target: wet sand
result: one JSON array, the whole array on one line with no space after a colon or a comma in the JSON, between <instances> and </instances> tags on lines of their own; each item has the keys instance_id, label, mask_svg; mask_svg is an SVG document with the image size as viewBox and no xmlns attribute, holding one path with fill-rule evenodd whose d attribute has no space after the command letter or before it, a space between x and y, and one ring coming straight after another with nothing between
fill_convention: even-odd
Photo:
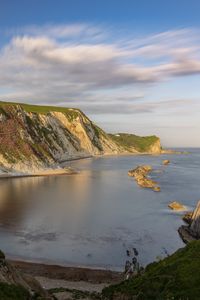
<instances>
[{"instance_id":1,"label":"wet sand","mask_svg":"<svg viewBox=\"0 0 200 300\"><path fill-rule=\"evenodd\" d=\"M108 270L98 269L94 269L78 267L68 267L57 265L47 265L47 264L27 262L23 261L9 260L10 263L19 270L34 277L43 277L56 280L61 280L73 282L82 282L80 281L88 282L94 284L111 283L115 283L120 282L123 278L123 273Z\"/></svg>"},{"instance_id":2,"label":"wet sand","mask_svg":"<svg viewBox=\"0 0 200 300\"><path fill-rule=\"evenodd\" d=\"M46 169L32 173L22 174L24 173L2 173L0 174L0 178L8 178L25 177L32 177L47 176L51 176L66 175L70 175L77 174L78 172L70 168L62 168L54 169L48 168L50 169Z\"/></svg>"}]
</instances>

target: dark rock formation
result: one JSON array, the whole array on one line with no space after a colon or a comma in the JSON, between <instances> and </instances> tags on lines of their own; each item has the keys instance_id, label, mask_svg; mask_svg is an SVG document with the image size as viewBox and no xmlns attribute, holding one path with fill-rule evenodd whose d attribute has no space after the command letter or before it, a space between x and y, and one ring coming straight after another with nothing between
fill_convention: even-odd
<instances>
[{"instance_id":1,"label":"dark rock formation","mask_svg":"<svg viewBox=\"0 0 200 300\"><path fill-rule=\"evenodd\" d=\"M182 218L184 222L188 224L189 226L191 224L192 220L193 211L188 211L190 212L187 212L184 214Z\"/></svg>"},{"instance_id":2,"label":"dark rock formation","mask_svg":"<svg viewBox=\"0 0 200 300\"><path fill-rule=\"evenodd\" d=\"M191 220L189 225L187 226L182 225L178 230L179 233L184 242L187 243L191 241L196 239L200 239L200 201L198 201L197 205L192 215Z\"/></svg>"}]
</instances>

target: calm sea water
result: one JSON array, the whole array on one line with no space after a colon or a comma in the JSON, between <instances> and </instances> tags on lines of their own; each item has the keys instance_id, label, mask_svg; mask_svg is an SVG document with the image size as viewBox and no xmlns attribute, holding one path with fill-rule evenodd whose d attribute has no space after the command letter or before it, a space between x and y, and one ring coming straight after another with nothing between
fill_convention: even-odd
<instances>
[{"instance_id":1,"label":"calm sea water","mask_svg":"<svg viewBox=\"0 0 200 300\"><path fill-rule=\"evenodd\" d=\"M24 178L4 179L0 180L0 247L8 256L27 260L61 264L108 268L116 270L122 270L126 259L126 250L136 246L139 252L139 262L144 265L165 254L165 248L170 254L183 245L176 230L182 223L181 214L168 209L168 203L175 200L180 202L192 209L200 198L200 149L195 149L188 155L136 156L119 156L88 159L67 163L71 166L79 170L80 174L68 176ZM162 188L160 193L138 187L134 180L127 175L128 170L142 164L151 164L155 170L152 174L152 178L156 180ZM162 159L170 158L171 164L167 166L162 166Z\"/></svg>"}]
</instances>

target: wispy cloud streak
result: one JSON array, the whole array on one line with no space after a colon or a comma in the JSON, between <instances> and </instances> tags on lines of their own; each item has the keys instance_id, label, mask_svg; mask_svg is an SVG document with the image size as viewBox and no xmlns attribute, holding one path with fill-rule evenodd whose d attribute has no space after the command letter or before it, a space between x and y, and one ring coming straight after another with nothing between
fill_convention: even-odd
<instances>
[{"instance_id":1,"label":"wispy cloud streak","mask_svg":"<svg viewBox=\"0 0 200 300\"><path fill-rule=\"evenodd\" d=\"M47 25L42 27L34 26L9 31L10 42L0 50L0 63L1 67L0 78L0 100L24 101L34 103L42 102L51 104L74 102L74 106L81 101L86 103L89 98L91 102L91 110L95 113L104 112L123 113L129 113L138 109L130 104L142 96L137 94L138 86L143 91L145 87L178 77L200 74L200 44L199 31L192 29L184 29L164 32L140 38L134 38L130 35L125 38L116 37L114 30L110 39L111 29L85 24L72 24L70 25ZM117 97L125 106L123 110L114 107L114 102ZM126 103L127 92L126 88L132 91L129 97L131 103ZM147 107L137 111L150 111L151 107ZM102 91L105 98L101 99Z\"/></svg>"}]
</instances>

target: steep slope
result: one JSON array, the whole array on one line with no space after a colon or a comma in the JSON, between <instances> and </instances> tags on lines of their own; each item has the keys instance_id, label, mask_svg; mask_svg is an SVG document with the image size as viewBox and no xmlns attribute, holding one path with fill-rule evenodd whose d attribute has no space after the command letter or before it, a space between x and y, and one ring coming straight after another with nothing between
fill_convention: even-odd
<instances>
[{"instance_id":1,"label":"steep slope","mask_svg":"<svg viewBox=\"0 0 200 300\"><path fill-rule=\"evenodd\" d=\"M0 253L0 299L5 300L11 300L15 299L15 300L48 299L53 299L48 294L34 278L29 275L24 274L19 271L15 268L5 259L5 255L1 250Z\"/></svg>"},{"instance_id":2,"label":"steep slope","mask_svg":"<svg viewBox=\"0 0 200 300\"><path fill-rule=\"evenodd\" d=\"M200 300L200 271L199 273L200 266L200 241L193 241L184 248L179 250L172 255L158 262L148 265L145 270L144 273L133 278L125 281L120 284L111 286L103 290L103 295L107 299L139 300Z\"/></svg>"},{"instance_id":3,"label":"steep slope","mask_svg":"<svg viewBox=\"0 0 200 300\"><path fill-rule=\"evenodd\" d=\"M113 154L135 152L150 152L148 153L160 152L160 144L159 139L150 137L142 138L137 137L132 144L130 143L129 147L117 141L114 135L109 135L97 126L83 113L77 109L43 106L39 106L1 102L0 105L0 166L12 170L28 172L54 165L60 161L72 158L94 155Z\"/></svg>"}]
</instances>

